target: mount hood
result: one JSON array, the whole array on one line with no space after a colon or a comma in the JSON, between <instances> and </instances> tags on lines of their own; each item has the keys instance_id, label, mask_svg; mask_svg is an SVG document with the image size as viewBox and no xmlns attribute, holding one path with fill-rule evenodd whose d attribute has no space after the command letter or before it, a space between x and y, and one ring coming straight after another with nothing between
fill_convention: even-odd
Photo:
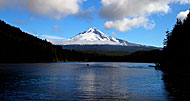
<instances>
[{"instance_id":1,"label":"mount hood","mask_svg":"<svg viewBox=\"0 0 190 101\"><path fill-rule=\"evenodd\" d=\"M86 31L82 33L80 33L77 35L67 40L57 41L50 40L50 42L54 43L52 44L63 45L114 45L129 46L142 46L144 45L134 44L136 43L131 43L127 41L119 39L109 36L105 34L99 30L95 28L91 28Z\"/></svg>"}]
</instances>

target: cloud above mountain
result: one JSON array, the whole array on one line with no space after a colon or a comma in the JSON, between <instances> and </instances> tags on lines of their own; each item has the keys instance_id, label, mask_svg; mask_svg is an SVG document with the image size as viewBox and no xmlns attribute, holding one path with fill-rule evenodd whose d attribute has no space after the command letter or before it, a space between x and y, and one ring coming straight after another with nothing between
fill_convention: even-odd
<instances>
[{"instance_id":1,"label":"cloud above mountain","mask_svg":"<svg viewBox=\"0 0 190 101\"><path fill-rule=\"evenodd\" d=\"M92 15L95 13L100 12L98 13L101 18L105 20L104 28L109 29L115 29L119 31L124 32L130 30L134 28L143 27L148 30L153 29L155 25L154 21L150 18L151 15L156 14L160 15L167 14L170 10L171 9L170 4L175 3L182 4L180 5L186 4L190 4L190 0L99 0L101 3L99 11L97 11L96 7L94 7L98 5L91 5L88 7L83 7L84 2L91 2L91 0L0 0L0 10L9 9L18 9L23 11L27 11L32 15L44 16L59 20L59 19L72 15L75 17L82 19L87 19L87 21L91 21L93 19ZM178 16L178 18L183 19L184 19L185 15L182 11Z\"/></svg>"},{"instance_id":2,"label":"cloud above mountain","mask_svg":"<svg viewBox=\"0 0 190 101\"><path fill-rule=\"evenodd\" d=\"M122 32L125 32L127 30L131 30L131 28L135 27L144 26L145 26L145 25L148 21L149 20L143 17L137 17L135 18L131 18L133 19L128 18L124 18L121 20L107 21L104 26L105 26L106 29L110 29L113 28L118 30Z\"/></svg>"},{"instance_id":3,"label":"cloud above mountain","mask_svg":"<svg viewBox=\"0 0 190 101\"><path fill-rule=\"evenodd\" d=\"M149 14L160 12L167 13L169 9L169 7L166 1L168 0L102 0L102 3L103 7L101 8L100 15L103 19L104 18L112 20L117 19L121 19L125 17L133 17L140 16L151 15Z\"/></svg>"},{"instance_id":4,"label":"cloud above mountain","mask_svg":"<svg viewBox=\"0 0 190 101\"><path fill-rule=\"evenodd\" d=\"M70 15L76 14L78 13L80 9L80 4L85 0L0 0L0 8L3 9L16 7L20 9L29 10L32 14L39 15L48 16L53 18L60 19L63 17Z\"/></svg>"},{"instance_id":5,"label":"cloud above mountain","mask_svg":"<svg viewBox=\"0 0 190 101\"><path fill-rule=\"evenodd\" d=\"M190 2L190 0L101 0L102 6L99 14L100 14L101 17L107 20L109 20L105 22L105 28L110 29L112 28L118 30L122 32L127 31L133 28L136 28L142 26L148 29L151 29L155 24L151 22L149 22L149 16L153 14L166 14L168 13L170 9L170 5L168 4L172 3L189 4Z\"/></svg>"}]
</instances>

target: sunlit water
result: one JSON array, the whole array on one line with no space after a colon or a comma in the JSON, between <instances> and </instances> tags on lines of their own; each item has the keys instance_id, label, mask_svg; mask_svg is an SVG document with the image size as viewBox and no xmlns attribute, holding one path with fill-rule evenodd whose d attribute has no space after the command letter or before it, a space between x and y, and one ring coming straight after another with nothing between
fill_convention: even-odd
<instances>
[{"instance_id":1,"label":"sunlit water","mask_svg":"<svg viewBox=\"0 0 190 101\"><path fill-rule=\"evenodd\" d=\"M115 63L109 62L111 63L49 63L27 64L0 64L0 100L130 100L134 101L137 100L158 100L156 101L172 100L172 97L168 96L168 93L165 89L163 81L161 80L162 76L162 72L154 70L155 69L147 66L152 64L134 63ZM89 64L89 66L86 65Z\"/></svg>"}]
</instances>

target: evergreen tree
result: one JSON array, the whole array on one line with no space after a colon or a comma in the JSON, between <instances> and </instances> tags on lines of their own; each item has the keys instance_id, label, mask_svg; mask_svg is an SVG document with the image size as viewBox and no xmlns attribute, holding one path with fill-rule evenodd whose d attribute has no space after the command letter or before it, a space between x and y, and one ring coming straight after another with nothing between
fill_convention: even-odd
<instances>
[{"instance_id":1,"label":"evergreen tree","mask_svg":"<svg viewBox=\"0 0 190 101\"><path fill-rule=\"evenodd\" d=\"M189 63L188 63L190 55L190 47L189 49L190 43L189 39L190 29L190 12L187 17L184 21L182 21L179 19L178 19L176 24L171 32L167 31L167 39L165 39L165 46L163 50L163 56L161 64L163 70L170 72L175 71L181 71L190 72L188 71L190 67L189 68Z\"/></svg>"}]
</instances>

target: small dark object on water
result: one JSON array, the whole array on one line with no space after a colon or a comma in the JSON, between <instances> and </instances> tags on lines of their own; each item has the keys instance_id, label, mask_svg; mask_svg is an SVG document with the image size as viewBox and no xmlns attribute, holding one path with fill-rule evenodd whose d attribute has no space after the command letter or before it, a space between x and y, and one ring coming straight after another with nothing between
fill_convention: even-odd
<instances>
[{"instance_id":1,"label":"small dark object on water","mask_svg":"<svg viewBox=\"0 0 190 101\"><path fill-rule=\"evenodd\" d=\"M149 65L149 67L157 67L154 65Z\"/></svg>"},{"instance_id":2,"label":"small dark object on water","mask_svg":"<svg viewBox=\"0 0 190 101\"><path fill-rule=\"evenodd\" d=\"M88 64L85 66L89 66L89 64Z\"/></svg>"},{"instance_id":3,"label":"small dark object on water","mask_svg":"<svg viewBox=\"0 0 190 101\"><path fill-rule=\"evenodd\" d=\"M153 67L157 70L160 70L160 64L155 63L157 64L153 65L149 65L149 67Z\"/></svg>"}]
</instances>

